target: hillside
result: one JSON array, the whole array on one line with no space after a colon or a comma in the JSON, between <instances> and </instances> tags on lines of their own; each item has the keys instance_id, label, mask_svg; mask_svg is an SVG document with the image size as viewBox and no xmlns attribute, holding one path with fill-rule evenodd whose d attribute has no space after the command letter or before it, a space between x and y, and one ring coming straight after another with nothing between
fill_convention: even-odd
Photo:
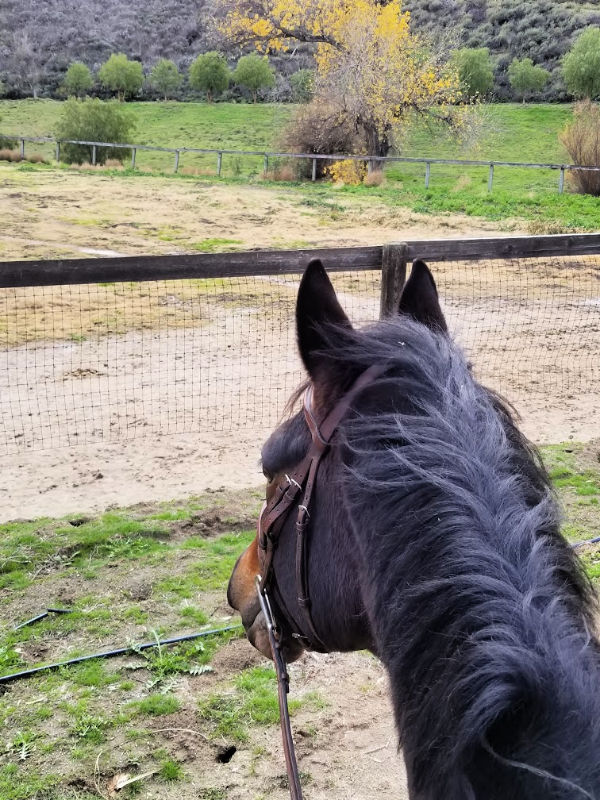
<instances>
[{"instance_id":1,"label":"hillside","mask_svg":"<svg viewBox=\"0 0 600 800\"><path fill-rule=\"evenodd\" d=\"M0 78L5 82L11 97L54 94L69 63L74 59L84 60L94 71L113 52L122 51L149 67L161 57L171 58L184 69L198 53L217 46L225 48L211 24L214 0L44 0L1 0L0 5ZM580 30L591 24L600 24L600 9L597 2L574 2L570 0L405 0L406 7L412 12L415 27L437 40L444 38L447 46L488 46L496 59L498 95L503 100L509 96L505 69L512 58L529 56L553 72L544 99L565 100L559 72L560 59ZM309 63L310 55L301 48L294 55L276 59L278 70L288 73ZM287 99L285 79L279 81L271 100Z\"/></svg>"},{"instance_id":2,"label":"hillside","mask_svg":"<svg viewBox=\"0 0 600 800\"><path fill-rule=\"evenodd\" d=\"M406 0L405 4L411 11L415 28L424 31L434 38L450 33L459 46L488 47L496 62L496 93L502 100L511 95L505 70L514 57L531 57L535 63L542 65L553 73L545 94L545 99L564 100L566 96L560 73L560 60L580 31L590 25L600 25L600 7L597 2L574 2L570 0Z\"/></svg>"}]
</instances>

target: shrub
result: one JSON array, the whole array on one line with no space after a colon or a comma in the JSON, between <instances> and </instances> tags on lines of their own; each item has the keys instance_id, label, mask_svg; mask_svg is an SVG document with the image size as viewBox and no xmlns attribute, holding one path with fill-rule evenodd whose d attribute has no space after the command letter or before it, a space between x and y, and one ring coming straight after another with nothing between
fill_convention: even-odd
<instances>
[{"instance_id":1,"label":"shrub","mask_svg":"<svg viewBox=\"0 0 600 800\"><path fill-rule=\"evenodd\" d=\"M90 70L84 63L76 61L70 64L63 80L62 87L68 96L75 96L79 97L84 95L93 87L93 78Z\"/></svg>"},{"instance_id":2,"label":"shrub","mask_svg":"<svg viewBox=\"0 0 600 800\"><path fill-rule=\"evenodd\" d=\"M5 161L13 162L17 162L22 160L22 158L19 151L14 149L6 148L2 148L0 151L0 160Z\"/></svg>"},{"instance_id":3,"label":"shrub","mask_svg":"<svg viewBox=\"0 0 600 800\"><path fill-rule=\"evenodd\" d=\"M150 83L163 97L165 101L175 93L180 88L183 78L176 65L173 61L163 58L154 66L150 74Z\"/></svg>"},{"instance_id":4,"label":"shrub","mask_svg":"<svg viewBox=\"0 0 600 800\"><path fill-rule=\"evenodd\" d=\"M18 143L16 139L6 136L0 136L0 148L4 150L15 150Z\"/></svg>"},{"instance_id":5,"label":"shrub","mask_svg":"<svg viewBox=\"0 0 600 800\"><path fill-rule=\"evenodd\" d=\"M366 163L352 159L346 159L334 162L326 168L326 172L335 183L342 183L346 185L359 185L364 179L367 173Z\"/></svg>"},{"instance_id":6,"label":"shrub","mask_svg":"<svg viewBox=\"0 0 600 800\"><path fill-rule=\"evenodd\" d=\"M235 83L240 86L247 88L252 94L253 102L256 103L258 90L260 89L273 87L275 83L275 74L273 69L269 63L267 57L262 57L256 53L253 53L240 58L232 76Z\"/></svg>"},{"instance_id":7,"label":"shrub","mask_svg":"<svg viewBox=\"0 0 600 800\"><path fill-rule=\"evenodd\" d=\"M600 94L600 28L590 27L583 32L576 40L571 50L565 56L563 60L563 74L568 91L575 96L592 99L597 98Z\"/></svg>"},{"instance_id":8,"label":"shrub","mask_svg":"<svg viewBox=\"0 0 600 800\"><path fill-rule=\"evenodd\" d=\"M567 150L573 163L584 166L600 166L600 107L588 100L577 105L574 110L573 118L562 133L560 138ZM578 192L600 196L600 172L572 170L570 174L570 179Z\"/></svg>"},{"instance_id":9,"label":"shrub","mask_svg":"<svg viewBox=\"0 0 600 800\"><path fill-rule=\"evenodd\" d=\"M321 101L314 101L299 109L284 131L281 140L281 146L292 152L322 154L351 153L356 149L357 135L345 114L338 108L332 107ZM310 177L312 173L312 162L298 159L298 167L300 176ZM317 177L325 177L328 163L318 158L317 163Z\"/></svg>"},{"instance_id":10,"label":"shrub","mask_svg":"<svg viewBox=\"0 0 600 800\"><path fill-rule=\"evenodd\" d=\"M467 93L471 97L478 95L482 96L491 90L494 84L494 73L488 48L463 48L454 54L453 60L458 72L459 78Z\"/></svg>"},{"instance_id":11,"label":"shrub","mask_svg":"<svg viewBox=\"0 0 600 800\"><path fill-rule=\"evenodd\" d=\"M547 83L550 73L542 67L534 65L531 58L525 58L521 60L515 58L509 66L508 71L509 80L512 88L521 96L524 102L527 94L541 91Z\"/></svg>"},{"instance_id":12,"label":"shrub","mask_svg":"<svg viewBox=\"0 0 600 800\"><path fill-rule=\"evenodd\" d=\"M382 169L378 169L376 170L372 170L366 174L363 180L363 184L368 187L374 187L381 186L385 181L385 175Z\"/></svg>"},{"instance_id":13,"label":"shrub","mask_svg":"<svg viewBox=\"0 0 600 800\"><path fill-rule=\"evenodd\" d=\"M295 182L297 179L297 172L293 164L284 164L279 166L278 166L273 169L263 173L263 177L265 180L277 182Z\"/></svg>"},{"instance_id":14,"label":"shrub","mask_svg":"<svg viewBox=\"0 0 600 800\"><path fill-rule=\"evenodd\" d=\"M108 89L116 93L119 100L123 100L127 97L131 97L139 92L143 84L143 72L141 63L137 61L130 61L124 53L112 54L108 60L102 65L98 73L99 81Z\"/></svg>"},{"instance_id":15,"label":"shrub","mask_svg":"<svg viewBox=\"0 0 600 800\"><path fill-rule=\"evenodd\" d=\"M312 99L314 92L314 74L313 70L307 69L301 69L291 75L289 79L290 85L292 89L292 97L295 102L306 103Z\"/></svg>"},{"instance_id":16,"label":"shrub","mask_svg":"<svg viewBox=\"0 0 600 800\"><path fill-rule=\"evenodd\" d=\"M55 129L55 135L58 140L77 140L107 142L128 142L135 127L135 118L129 110L114 102L104 102L98 99L79 100L72 98L64 103L62 114ZM92 145L62 144L60 153L62 162L80 164L92 161ZM108 159L114 159L121 162L130 157L130 150L123 149L98 147L96 157L97 164L105 164Z\"/></svg>"},{"instance_id":17,"label":"shrub","mask_svg":"<svg viewBox=\"0 0 600 800\"><path fill-rule=\"evenodd\" d=\"M221 93L228 87L230 78L230 72L224 55L215 51L211 51L200 55L191 63L189 70L189 83L192 88L205 93L208 101L212 102L214 96Z\"/></svg>"}]
</instances>

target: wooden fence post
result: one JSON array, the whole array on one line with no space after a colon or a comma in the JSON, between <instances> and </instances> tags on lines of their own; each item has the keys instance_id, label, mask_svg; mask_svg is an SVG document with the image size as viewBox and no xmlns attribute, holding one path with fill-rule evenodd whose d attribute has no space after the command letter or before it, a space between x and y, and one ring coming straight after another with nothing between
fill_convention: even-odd
<instances>
[{"instance_id":1,"label":"wooden fence post","mask_svg":"<svg viewBox=\"0 0 600 800\"><path fill-rule=\"evenodd\" d=\"M493 187L494 173L494 165L492 162L489 167L488 186L488 192L492 192Z\"/></svg>"},{"instance_id":2,"label":"wooden fence post","mask_svg":"<svg viewBox=\"0 0 600 800\"><path fill-rule=\"evenodd\" d=\"M391 316L398 312L400 298L406 277L408 247L404 242L383 245L380 304L380 320Z\"/></svg>"},{"instance_id":3,"label":"wooden fence post","mask_svg":"<svg viewBox=\"0 0 600 800\"><path fill-rule=\"evenodd\" d=\"M174 168L174 173L178 173L179 163L180 151L176 149L175 153Z\"/></svg>"},{"instance_id":4,"label":"wooden fence post","mask_svg":"<svg viewBox=\"0 0 600 800\"><path fill-rule=\"evenodd\" d=\"M428 189L430 184L430 172L431 166L430 162L426 162L425 181L425 188Z\"/></svg>"},{"instance_id":5,"label":"wooden fence post","mask_svg":"<svg viewBox=\"0 0 600 800\"><path fill-rule=\"evenodd\" d=\"M263 172L266 174L268 171L268 155L266 154L264 154L263 168Z\"/></svg>"},{"instance_id":6,"label":"wooden fence post","mask_svg":"<svg viewBox=\"0 0 600 800\"><path fill-rule=\"evenodd\" d=\"M132 148L131 155L131 170L135 169L136 165L136 148Z\"/></svg>"},{"instance_id":7,"label":"wooden fence post","mask_svg":"<svg viewBox=\"0 0 600 800\"><path fill-rule=\"evenodd\" d=\"M92 145L92 165L94 166L96 165L97 155L97 147L94 143L94 145Z\"/></svg>"},{"instance_id":8,"label":"wooden fence post","mask_svg":"<svg viewBox=\"0 0 600 800\"><path fill-rule=\"evenodd\" d=\"M217 163L217 177L221 177L222 165L222 152L218 152Z\"/></svg>"},{"instance_id":9,"label":"wooden fence post","mask_svg":"<svg viewBox=\"0 0 600 800\"><path fill-rule=\"evenodd\" d=\"M55 150L55 159L58 163L60 160L60 141L56 141Z\"/></svg>"},{"instance_id":10,"label":"wooden fence post","mask_svg":"<svg viewBox=\"0 0 600 800\"><path fill-rule=\"evenodd\" d=\"M559 192L561 195L564 191L565 171L565 167L561 166L560 170L559 181Z\"/></svg>"},{"instance_id":11,"label":"wooden fence post","mask_svg":"<svg viewBox=\"0 0 600 800\"><path fill-rule=\"evenodd\" d=\"M20 158L23 160L25 157L25 139L21 139L20 142Z\"/></svg>"},{"instance_id":12,"label":"wooden fence post","mask_svg":"<svg viewBox=\"0 0 600 800\"><path fill-rule=\"evenodd\" d=\"M313 158L312 163L312 181L314 182L316 181L317 173L317 159Z\"/></svg>"}]
</instances>

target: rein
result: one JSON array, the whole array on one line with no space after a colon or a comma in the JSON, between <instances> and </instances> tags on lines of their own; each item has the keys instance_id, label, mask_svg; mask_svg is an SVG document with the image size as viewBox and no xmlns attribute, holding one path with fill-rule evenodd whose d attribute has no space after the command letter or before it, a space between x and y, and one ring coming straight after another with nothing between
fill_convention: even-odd
<instances>
[{"instance_id":1,"label":"rein","mask_svg":"<svg viewBox=\"0 0 600 800\"><path fill-rule=\"evenodd\" d=\"M289 691L289 677L283 654L281 632L275 621L269 596L269 590L274 578L273 557L281 532L294 506L297 510L296 529L295 567L297 602L302 613L304 630L292 632L292 636L301 640L306 647L319 652L327 652L327 647L317 633L312 617L308 581L307 531L310 520L309 510L320 464L329 449L331 439L358 394L386 370L382 365L372 365L362 373L320 424L316 420L312 404L312 384L308 387L304 396L303 412L313 440L306 455L290 474L286 474L269 493L259 517L258 526L259 560L262 574L256 577L256 586L261 609L265 619L277 677L281 730L291 799L303 800L291 728L287 698Z\"/></svg>"}]
</instances>

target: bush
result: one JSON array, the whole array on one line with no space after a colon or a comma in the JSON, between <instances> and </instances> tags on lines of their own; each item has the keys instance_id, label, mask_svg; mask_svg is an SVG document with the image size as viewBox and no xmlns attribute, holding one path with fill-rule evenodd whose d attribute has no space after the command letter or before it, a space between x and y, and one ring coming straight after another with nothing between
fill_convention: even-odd
<instances>
[{"instance_id":1,"label":"bush","mask_svg":"<svg viewBox=\"0 0 600 800\"><path fill-rule=\"evenodd\" d=\"M14 149L6 148L0 148L0 161L18 162L22 160L22 158L19 151Z\"/></svg>"},{"instance_id":2,"label":"bush","mask_svg":"<svg viewBox=\"0 0 600 800\"><path fill-rule=\"evenodd\" d=\"M129 110L114 102L104 102L98 99L79 100L72 98L64 103L63 112L56 127L55 136L58 140L77 140L120 143L129 141L135 128L135 118ZM61 144L61 161L80 164L92 161L92 145ZM104 165L109 158L121 162L130 157L130 150L124 149L97 147L96 163Z\"/></svg>"},{"instance_id":3,"label":"bush","mask_svg":"<svg viewBox=\"0 0 600 800\"><path fill-rule=\"evenodd\" d=\"M358 185L362 183L367 173L366 163L352 159L346 159L332 163L326 168L326 172L335 183L342 183L346 185Z\"/></svg>"},{"instance_id":4,"label":"bush","mask_svg":"<svg viewBox=\"0 0 600 800\"><path fill-rule=\"evenodd\" d=\"M575 96L592 99L597 98L600 94L600 28L590 27L578 37L569 53L566 54L563 60L563 74L568 91Z\"/></svg>"},{"instance_id":5,"label":"bush","mask_svg":"<svg viewBox=\"0 0 600 800\"><path fill-rule=\"evenodd\" d=\"M62 87L68 96L75 96L79 97L84 95L93 87L93 80L91 72L84 63L76 61L70 64L63 80Z\"/></svg>"},{"instance_id":6,"label":"bush","mask_svg":"<svg viewBox=\"0 0 600 800\"><path fill-rule=\"evenodd\" d=\"M137 61L130 61L124 53L113 54L101 67L98 74L101 83L109 90L117 93L118 99L122 101L127 97L131 97L139 92L143 84L143 72L141 63Z\"/></svg>"},{"instance_id":7,"label":"bush","mask_svg":"<svg viewBox=\"0 0 600 800\"><path fill-rule=\"evenodd\" d=\"M314 101L309 104L301 107L294 116L284 131L281 141L281 147L291 152L322 154L351 153L356 150L357 136L348 121L348 117L338 108L332 107L321 101ZM312 162L302 159L298 159L299 174L303 177L312 177ZM317 178L325 177L328 164L325 160L317 159Z\"/></svg>"},{"instance_id":8,"label":"bush","mask_svg":"<svg viewBox=\"0 0 600 800\"><path fill-rule=\"evenodd\" d=\"M291 75L289 81L292 91L293 101L301 103L307 103L312 99L314 92L314 71L309 69L301 69Z\"/></svg>"},{"instance_id":9,"label":"bush","mask_svg":"<svg viewBox=\"0 0 600 800\"><path fill-rule=\"evenodd\" d=\"M6 136L0 136L0 149L5 150L13 150L17 148L18 143L16 139Z\"/></svg>"},{"instance_id":10,"label":"bush","mask_svg":"<svg viewBox=\"0 0 600 800\"><path fill-rule=\"evenodd\" d=\"M470 97L482 96L491 90L494 84L494 73L488 48L463 48L454 54L453 60L458 72L461 83Z\"/></svg>"},{"instance_id":11,"label":"bush","mask_svg":"<svg viewBox=\"0 0 600 800\"><path fill-rule=\"evenodd\" d=\"M275 74L273 69L269 63L267 57L262 57L256 53L253 53L240 58L236 67L233 73L233 80L238 85L247 88L251 92L254 104L256 103L258 90L260 89L273 87L275 83Z\"/></svg>"},{"instance_id":12,"label":"bush","mask_svg":"<svg viewBox=\"0 0 600 800\"><path fill-rule=\"evenodd\" d=\"M214 96L221 93L227 89L230 79L230 72L224 55L215 51L211 51L200 55L194 60L190 66L189 73L189 83L192 88L205 93L209 102L212 102Z\"/></svg>"},{"instance_id":13,"label":"bush","mask_svg":"<svg viewBox=\"0 0 600 800\"><path fill-rule=\"evenodd\" d=\"M562 133L560 138L567 150L573 163L584 166L596 166L600 164L600 107L588 100L577 105L574 110L573 118ZM600 172L574 170L568 174L577 191L596 196L600 196Z\"/></svg>"}]
</instances>

